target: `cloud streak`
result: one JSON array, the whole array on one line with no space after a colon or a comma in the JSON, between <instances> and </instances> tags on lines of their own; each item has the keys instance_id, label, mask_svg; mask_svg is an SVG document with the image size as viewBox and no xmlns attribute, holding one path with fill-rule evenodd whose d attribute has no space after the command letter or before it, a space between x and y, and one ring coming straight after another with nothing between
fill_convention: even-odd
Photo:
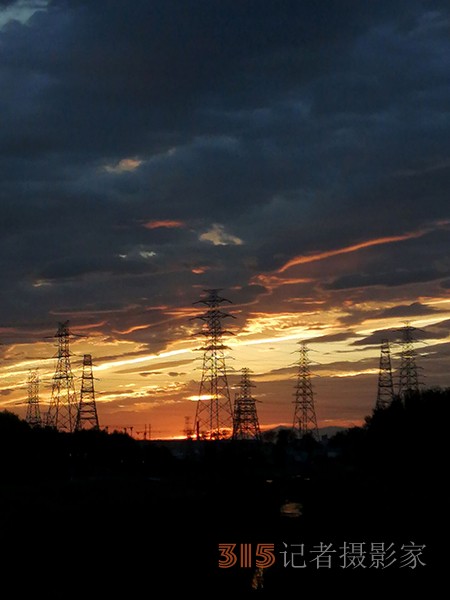
<instances>
[{"instance_id":1,"label":"cloud streak","mask_svg":"<svg viewBox=\"0 0 450 600\"><path fill-rule=\"evenodd\" d=\"M315 254L303 256L298 256L291 259L288 262L278 269L277 273L282 273L295 266L323 260L336 256L355 252L377 246L401 242L422 237L440 228L447 228L450 223L449 220L440 221L429 227L424 228L420 230L394 236L382 237L381 238L368 240L345 247L327 251L319 252Z\"/></svg>"}]
</instances>

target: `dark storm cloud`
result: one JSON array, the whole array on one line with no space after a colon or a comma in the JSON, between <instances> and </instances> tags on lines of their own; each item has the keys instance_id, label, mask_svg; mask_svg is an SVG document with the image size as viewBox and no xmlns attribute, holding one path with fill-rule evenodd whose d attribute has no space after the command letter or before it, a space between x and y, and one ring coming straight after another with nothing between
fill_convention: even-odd
<instances>
[{"instance_id":1,"label":"dark storm cloud","mask_svg":"<svg viewBox=\"0 0 450 600\"><path fill-rule=\"evenodd\" d=\"M345 341L359 335L350 330L345 332L320 336L312 339L310 343L312 344Z\"/></svg>"},{"instance_id":2,"label":"dark storm cloud","mask_svg":"<svg viewBox=\"0 0 450 600\"><path fill-rule=\"evenodd\" d=\"M365 370L378 367L379 363L379 357L374 355L373 357L356 360L351 362L347 361L335 361L325 364L321 364L314 361L311 362L311 374L315 385L318 381L314 376L316 375L321 378L329 376L322 374L332 372L345 373L358 371L360 369ZM295 364L294 366L280 368L271 370L270 374L279 376L280 375L286 375L286 381L294 379L297 371ZM266 378L268 374L256 374L258 373L252 375L252 379Z\"/></svg>"},{"instance_id":3,"label":"dark storm cloud","mask_svg":"<svg viewBox=\"0 0 450 600\"><path fill-rule=\"evenodd\" d=\"M276 269L296 255L342 247L378 236L400 234L450 216L445 192L450 185L448 120L450 47L447 31L449 11L445 2L404 1L363 3L351 0L322 2L205 0L137 0L132 3L53 0L47 10L36 12L25 25L13 20L0 30L0 112L0 201L2 205L0 271L8 286L0 291L0 308L4 324L26 323L42 327L52 309L84 314L89 310L111 310L104 332L160 347L183 330L176 322L166 329L164 310L149 317L150 329L117 334L140 323L139 310L123 311L128 305L184 306L197 298L202 288L229 287L227 295L239 305L274 302L265 286L250 283L254 275ZM368 262L327 271L323 264L303 268L322 283L326 294L369 286L397 286L449 277L450 264L441 258L448 239L442 231L434 237L371 251ZM179 221L183 226L171 229L147 229L144 224L156 220ZM0 8L13 3L0 0Z\"/></svg>"},{"instance_id":4,"label":"dark storm cloud","mask_svg":"<svg viewBox=\"0 0 450 600\"><path fill-rule=\"evenodd\" d=\"M428 315L441 312L439 310L429 306L424 305L419 302L415 302L409 305L401 305L390 308L380 312L380 317L408 317L413 316Z\"/></svg>"},{"instance_id":5,"label":"dark storm cloud","mask_svg":"<svg viewBox=\"0 0 450 600\"><path fill-rule=\"evenodd\" d=\"M193 3L179 0L134 1L132 6L125 6L122 2L99 1L95 2L53 2L49 12L36 14L30 27L9 27L4 31L5 73L14 76L15 85L9 90L12 98L23 84L37 102L38 113L30 111L30 95L10 112L25 118L13 140L4 139L5 148L21 150L17 142L22 138L24 151L28 156L33 147L39 153L64 149L71 152L81 151L84 155L99 151L105 154L154 150L211 129L208 123L198 123L199 113L229 106L253 109L262 92L274 97L285 88L315 78L318 66L328 70L333 52L347 45L356 33L363 33L378 9L323 2L320 12L308 3L297 3L289 1L261 3L255 0L243 3L210 0ZM26 127L37 114L39 118L30 132ZM224 122L219 129L229 131L229 124Z\"/></svg>"},{"instance_id":6,"label":"dark storm cloud","mask_svg":"<svg viewBox=\"0 0 450 600\"><path fill-rule=\"evenodd\" d=\"M450 243L450 233L446 225L442 230L437 229L419 237L406 240L402 243L382 245L370 252L370 258L359 272L353 271L349 274L345 274L336 278L332 278L330 283L325 284L326 288L332 290L342 290L354 288L366 288L372 286L401 286L419 282L427 282L446 278L450 273L450 262L442 252Z\"/></svg>"},{"instance_id":7,"label":"dark storm cloud","mask_svg":"<svg viewBox=\"0 0 450 600\"><path fill-rule=\"evenodd\" d=\"M268 290L264 286L256 285L250 285L246 286L243 286L238 289L234 289L231 293L233 297L233 303L237 305L250 305L256 302L259 297L263 295L267 294Z\"/></svg>"},{"instance_id":8,"label":"dark storm cloud","mask_svg":"<svg viewBox=\"0 0 450 600\"><path fill-rule=\"evenodd\" d=\"M355 309L349 312L350 313L339 319L340 323L347 325L351 325L364 321L376 319L389 318L397 317L401 319L439 313L442 311L416 301L411 304L407 305L397 305L384 310L361 310Z\"/></svg>"},{"instance_id":9,"label":"dark storm cloud","mask_svg":"<svg viewBox=\"0 0 450 600\"><path fill-rule=\"evenodd\" d=\"M427 326L423 328L414 328L412 332L412 336L419 344L423 341L445 339L448 337L450 330L450 320L446 320ZM357 346L380 345L383 338L391 342L400 342L402 339L402 327L397 328L392 328L374 331L372 334L362 339L355 341L351 344Z\"/></svg>"},{"instance_id":10,"label":"dark storm cloud","mask_svg":"<svg viewBox=\"0 0 450 600\"><path fill-rule=\"evenodd\" d=\"M330 289L338 289L361 288L374 285L395 286L400 286L411 283L418 282L424 282L437 279L443 275L437 271L433 271L425 267L421 269L412 269L411 271L399 272L392 271L383 273L377 273L376 275L360 274L354 274L343 276L339 278L331 284L327 286Z\"/></svg>"},{"instance_id":11,"label":"dark storm cloud","mask_svg":"<svg viewBox=\"0 0 450 600\"><path fill-rule=\"evenodd\" d=\"M352 344L354 346L366 346L375 345L380 346L383 339L385 339L392 343L396 342L400 340L401 335L398 329L389 328L391 329L376 330L376 331L362 339L353 341Z\"/></svg>"}]
</instances>

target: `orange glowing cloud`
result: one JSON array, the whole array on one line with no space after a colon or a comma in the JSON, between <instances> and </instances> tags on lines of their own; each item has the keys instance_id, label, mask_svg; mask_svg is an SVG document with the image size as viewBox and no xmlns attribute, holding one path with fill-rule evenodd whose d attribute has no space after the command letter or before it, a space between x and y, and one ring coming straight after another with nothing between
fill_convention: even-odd
<instances>
[{"instance_id":1,"label":"orange glowing cloud","mask_svg":"<svg viewBox=\"0 0 450 600\"><path fill-rule=\"evenodd\" d=\"M0 333L16 333L19 331L15 328L11 327L0 327Z\"/></svg>"},{"instance_id":2,"label":"orange glowing cloud","mask_svg":"<svg viewBox=\"0 0 450 600\"><path fill-rule=\"evenodd\" d=\"M181 228L185 227L185 223L181 221L175 220L155 220L144 223L144 227L150 230L160 228Z\"/></svg>"},{"instance_id":3,"label":"orange glowing cloud","mask_svg":"<svg viewBox=\"0 0 450 600\"><path fill-rule=\"evenodd\" d=\"M180 307L164 311L166 315L177 319L181 319L185 320L189 319L198 315L199 311L194 307Z\"/></svg>"},{"instance_id":4,"label":"orange glowing cloud","mask_svg":"<svg viewBox=\"0 0 450 600\"><path fill-rule=\"evenodd\" d=\"M119 161L115 164L111 165L106 165L103 167L106 172L111 173L119 173L130 172L134 171L142 164L142 160L135 158L124 158Z\"/></svg>"},{"instance_id":5,"label":"orange glowing cloud","mask_svg":"<svg viewBox=\"0 0 450 600\"><path fill-rule=\"evenodd\" d=\"M115 333L118 333L124 335L132 333L136 331L148 329L151 326L148 324L142 324L144 325L139 325L133 326L125 330L114 330Z\"/></svg>"},{"instance_id":6,"label":"orange glowing cloud","mask_svg":"<svg viewBox=\"0 0 450 600\"><path fill-rule=\"evenodd\" d=\"M192 349L182 349L178 350L169 351L157 354L146 355L134 358L114 361L106 362L94 368L96 371L100 371L107 370L114 368L131 365L145 363L157 359L161 359L186 353L192 352Z\"/></svg>"},{"instance_id":7,"label":"orange glowing cloud","mask_svg":"<svg viewBox=\"0 0 450 600\"><path fill-rule=\"evenodd\" d=\"M294 266L313 262L344 254L355 252L370 247L398 242L421 237L436 229L448 226L449 221L440 221L435 223L430 227L407 233L400 235L383 237L365 241L345 247L327 251L319 252L314 254L297 256L291 259L277 270L278 273L282 273Z\"/></svg>"},{"instance_id":8,"label":"orange glowing cloud","mask_svg":"<svg viewBox=\"0 0 450 600\"><path fill-rule=\"evenodd\" d=\"M81 325L77 325L76 330L80 330L81 331L94 329L101 328L107 324L107 321L103 320L95 323Z\"/></svg>"},{"instance_id":9,"label":"orange glowing cloud","mask_svg":"<svg viewBox=\"0 0 450 600\"><path fill-rule=\"evenodd\" d=\"M253 278L256 282L264 286L269 289L273 289L285 285L291 285L307 283L311 283L315 280L311 278L283 278L273 275L259 274Z\"/></svg>"}]
</instances>

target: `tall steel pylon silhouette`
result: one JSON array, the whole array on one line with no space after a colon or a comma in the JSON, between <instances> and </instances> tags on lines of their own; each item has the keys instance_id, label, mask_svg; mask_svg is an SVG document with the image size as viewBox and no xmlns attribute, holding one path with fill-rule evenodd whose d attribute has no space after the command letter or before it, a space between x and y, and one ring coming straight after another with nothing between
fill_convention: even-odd
<instances>
[{"instance_id":1,"label":"tall steel pylon silhouette","mask_svg":"<svg viewBox=\"0 0 450 600\"><path fill-rule=\"evenodd\" d=\"M39 375L36 369L31 371L30 369L27 383L28 385L28 397L26 417L25 420L31 427L38 427L42 424L40 411L39 394Z\"/></svg>"},{"instance_id":2,"label":"tall steel pylon silhouette","mask_svg":"<svg viewBox=\"0 0 450 600\"><path fill-rule=\"evenodd\" d=\"M235 398L233 426L233 439L244 440L261 440L261 434L256 407L256 400L252 397L251 388L256 386L250 380L249 375L250 371L248 368L243 368L240 384L240 389Z\"/></svg>"},{"instance_id":3,"label":"tall steel pylon silhouette","mask_svg":"<svg viewBox=\"0 0 450 600\"><path fill-rule=\"evenodd\" d=\"M191 417L189 416L185 416L184 419L184 426L183 433L185 437L185 439L190 440L192 440L193 434L193 430L191 426Z\"/></svg>"},{"instance_id":4,"label":"tall steel pylon silhouette","mask_svg":"<svg viewBox=\"0 0 450 600\"><path fill-rule=\"evenodd\" d=\"M77 414L75 430L88 429L99 429L99 423L95 397L93 372L92 365L92 354L85 354L83 358L83 366L81 387L80 400Z\"/></svg>"},{"instance_id":5,"label":"tall steel pylon silhouette","mask_svg":"<svg viewBox=\"0 0 450 600\"><path fill-rule=\"evenodd\" d=\"M194 304L202 304L207 308L204 313L196 317L203 322L203 330L199 333L205 337L205 341L201 349L203 353L203 359L202 374L195 416L195 430L197 439L218 439L229 436L232 432L233 414L227 375L225 351L229 348L223 343L223 336L231 333L223 329L222 320L234 316L220 309L223 304L232 302L220 296L218 288L210 290L204 290L207 296Z\"/></svg>"},{"instance_id":6,"label":"tall steel pylon silhouette","mask_svg":"<svg viewBox=\"0 0 450 600\"><path fill-rule=\"evenodd\" d=\"M404 327L399 330L402 334L402 338L401 342L402 346L400 358L401 362L399 372L398 391L398 395L403 398L407 395L413 392L418 392L420 388L420 384L418 372L419 368L417 365L416 360L417 354L414 348L414 345L417 340L413 337L413 332L418 330L407 323Z\"/></svg>"},{"instance_id":7,"label":"tall steel pylon silhouette","mask_svg":"<svg viewBox=\"0 0 450 600\"><path fill-rule=\"evenodd\" d=\"M293 429L299 432L300 438L310 433L316 441L320 441L315 410L313 389L312 387L310 366L311 362L308 355L309 350L305 342L298 342L300 347L298 351L299 355L297 366L297 378L294 395L296 400L294 402L295 406L294 410Z\"/></svg>"},{"instance_id":8,"label":"tall steel pylon silhouette","mask_svg":"<svg viewBox=\"0 0 450 600\"><path fill-rule=\"evenodd\" d=\"M381 343L380 361L379 365L378 388L376 406L377 409L383 409L390 405L394 397L394 391L392 371L390 348L389 342L387 339L383 339Z\"/></svg>"},{"instance_id":9,"label":"tall steel pylon silhouette","mask_svg":"<svg viewBox=\"0 0 450 600\"><path fill-rule=\"evenodd\" d=\"M77 400L74 384L74 378L71 367L70 356L70 338L69 321L59 323L57 333L54 335L57 340L57 363L55 373L53 377L51 399L46 421L47 425L55 428L61 431L72 432L75 428L78 409Z\"/></svg>"}]
</instances>

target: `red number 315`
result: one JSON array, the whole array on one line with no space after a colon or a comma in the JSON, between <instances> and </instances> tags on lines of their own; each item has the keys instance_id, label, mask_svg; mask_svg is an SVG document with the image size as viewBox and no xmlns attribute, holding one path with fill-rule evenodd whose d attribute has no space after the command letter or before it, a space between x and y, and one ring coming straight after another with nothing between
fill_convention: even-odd
<instances>
[{"instance_id":1,"label":"red number 315","mask_svg":"<svg viewBox=\"0 0 450 600\"><path fill-rule=\"evenodd\" d=\"M255 566L261 568L267 568L271 566L275 563L274 544L257 544L255 554ZM229 568L235 566L238 560L238 557L235 551L236 547L236 544L219 544L218 547L220 554L218 566L221 568ZM240 567L252 567L252 544L240 544L239 549Z\"/></svg>"}]
</instances>

